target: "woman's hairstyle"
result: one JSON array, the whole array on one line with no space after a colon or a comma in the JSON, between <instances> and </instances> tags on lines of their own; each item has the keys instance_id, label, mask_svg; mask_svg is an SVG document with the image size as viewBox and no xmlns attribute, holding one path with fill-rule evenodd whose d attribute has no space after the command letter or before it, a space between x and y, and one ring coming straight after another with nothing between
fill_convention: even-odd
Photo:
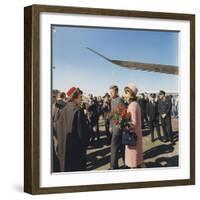
<instances>
[{"instance_id":1,"label":"woman's hairstyle","mask_svg":"<svg viewBox=\"0 0 200 200\"><path fill-rule=\"evenodd\" d=\"M128 87L125 87L124 90L125 93L129 93L130 95L130 100L133 101L137 100L136 94Z\"/></svg>"}]
</instances>

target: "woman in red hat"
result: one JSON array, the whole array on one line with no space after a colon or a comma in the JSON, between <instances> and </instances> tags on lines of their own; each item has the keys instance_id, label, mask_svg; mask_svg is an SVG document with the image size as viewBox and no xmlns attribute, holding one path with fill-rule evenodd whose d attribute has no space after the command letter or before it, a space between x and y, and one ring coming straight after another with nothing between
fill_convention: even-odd
<instances>
[{"instance_id":1,"label":"woman in red hat","mask_svg":"<svg viewBox=\"0 0 200 200\"><path fill-rule=\"evenodd\" d=\"M86 170L86 152L88 141L88 127L85 115L81 108L82 96L82 92L79 88L73 87L68 90L67 94L68 98L68 102L66 106L62 109L60 117L57 128L58 146L58 155L60 163L61 172L76 171L82 171Z\"/></svg>"},{"instance_id":2,"label":"woman in red hat","mask_svg":"<svg viewBox=\"0 0 200 200\"><path fill-rule=\"evenodd\" d=\"M140 107L136 100L136 95L138 91L138 90L135 85L131 85L124 88L125 95L124 96L129 104L128 106L127 113L128 111L131 115L131 121L133 125L134 132L136 133L137 137L137 141L136 146L132 146L128 145L125 146L125 164L127 167L128 168L134 168L141 167L143 163L143 156L142 139L141 120L141 112Z\"/></svg>"}]
</instances>

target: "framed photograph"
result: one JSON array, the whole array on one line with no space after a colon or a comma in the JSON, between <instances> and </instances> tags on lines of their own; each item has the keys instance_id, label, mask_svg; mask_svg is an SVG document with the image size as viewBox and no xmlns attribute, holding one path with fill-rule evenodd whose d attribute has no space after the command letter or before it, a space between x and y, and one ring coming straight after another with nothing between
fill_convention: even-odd
<instances>
[{"instance_id":1,"label":"framed photograph","mask_svg":"<svg viewBox=\"0 0 200 200\"><path fill-rule=\"evenodd\" d=\"M24 104L24 191L31 194L57 193L155 187L167 186L190 185L195 184L195 16L190 14L121 10L39 5L33 5L24 8L24 91L25 95Z\"/></svg>"}]
</instances>

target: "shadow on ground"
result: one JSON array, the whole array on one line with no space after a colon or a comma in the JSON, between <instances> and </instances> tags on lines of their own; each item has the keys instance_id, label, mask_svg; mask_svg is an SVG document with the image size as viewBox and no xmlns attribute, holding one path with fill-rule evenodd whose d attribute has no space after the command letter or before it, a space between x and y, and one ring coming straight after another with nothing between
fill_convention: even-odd
<instances>
[{"instance_id":1,"label":"shadow on ground","mask_svg":"<svg viewBox=\"0 0 200 200\"><path fill-rule=\"evenodd\" d=\"M95 144L87 149L91 150L92 151L87 154L87 170L94 170L99 168L110 163L110 145L106 145L107 141L106 135L105 131L100 131L101 136L99 141L94 143ZM163 143L159 145L148 150L144 152L143 157L144 155L144 161L161 155L164 154L170 153L174 151L174 146L170 144L163 144ZM170 157L162 157L158 158L153 162L145 162L145 166L148 168L161 167L167 167L178 166L178 155ZM178 140L178 132L174 132L173 135L173 139L176 143ZM146 135L146 137L149 133L148 129L147 132L143 132L143 136ZM120 158L122 157L121 155Z\"/></svg>"},{"instance_id":2,"label":"shadow on ground","mask_svg":"<svg viewBox=\"0 0 200 200\"><path fill-rule=\"evenodd\" d=\"M145 164L146 168L150 168L161 167L173 167L178 166L178 160L179 158L177 154L176 156L168 157L161 157L155 160L155 162L145 162Z\"/></svg>"},{"instance_id":3,"label":"shadow on ground","mask_svg":"<svg viewBox=\"0 0 200 200\"><path fill-rule=\"evenodd\" d=\"M88 154L87 155L87 170L93 170L105 165L109 163L110 161L110 145L105 145L107 144L107 140L105 131L100 131L100 134L101 136L99 141L94 143L95 144L91 146L87 149L93 150L91 149L96 149L95 151ZM101 148L104 147L103 149Z\"/></svg>"},{"instance_id":4,"label":"shadow on ground","mask_svg":"<svg viewBox=\"0 0 200 200\"><path fill-rule=\"evenodd\" d=\"M155 157L159 155L168 153L173 152L174 148L171 144L169 145L163 144L152 148L151 149L144 152L143 156L144 160Z\"/></svg>"}]
</instances>

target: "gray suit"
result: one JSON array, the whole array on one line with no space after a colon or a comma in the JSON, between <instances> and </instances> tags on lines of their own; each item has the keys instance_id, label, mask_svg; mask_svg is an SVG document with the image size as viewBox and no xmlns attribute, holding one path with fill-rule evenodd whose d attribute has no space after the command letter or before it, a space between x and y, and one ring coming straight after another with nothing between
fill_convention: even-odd
<instances>
[{"instance_id":1,"label":"gray suit","mask_svg":"<svg viewBox=\"0 0 200 200\"><path fill-rule=\"evenodd\" d=\"M124 158L124 146L122 144L122 134L118 126L114 125L111 119L111 123L110 123L112 130L111 148L111 169L117 169L119 168L118 164L118 160L120 156L120 151L122 154L123 160ZM111 111L113 111L113 110L117 105L122 104L124 103L122 99L119 97L117 97L111 100Z\"/></svg>"}]
</instances>

